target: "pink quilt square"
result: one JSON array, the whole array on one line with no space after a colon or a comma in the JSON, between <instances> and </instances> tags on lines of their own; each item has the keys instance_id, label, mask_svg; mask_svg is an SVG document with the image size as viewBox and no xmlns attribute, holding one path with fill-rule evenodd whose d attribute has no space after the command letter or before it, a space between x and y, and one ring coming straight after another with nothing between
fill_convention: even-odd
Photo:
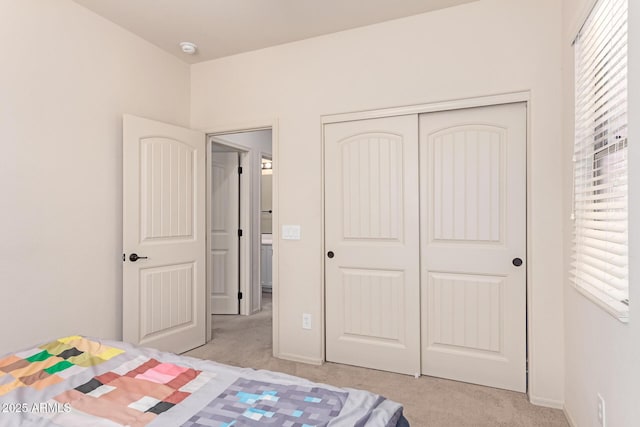
<instances>
[{"instance_id":1,"label":"pink quilt square","mask_svg":"<svg viewBox=\"0 0 640 427\"><path fill-rule=\"evenodd\" d=\"M184 372L189 368L179 366L169 363L162 363L152 369L162 374L169 375L175 377Z\"/></svg>"}]
</instances>

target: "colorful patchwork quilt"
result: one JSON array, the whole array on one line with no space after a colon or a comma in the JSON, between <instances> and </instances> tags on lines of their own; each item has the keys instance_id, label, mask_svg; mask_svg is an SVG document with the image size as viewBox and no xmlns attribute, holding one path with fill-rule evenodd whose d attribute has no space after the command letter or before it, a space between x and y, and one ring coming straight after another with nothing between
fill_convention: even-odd
<instances>
[{"instance_id":1,"label":"colorful patchwork quilt","mask_svg":"<svg viewBox=\"0 0 640 427\"><path fill-rule=\"evenodd\" d=\"M107 427L127 426L240 427L260 426L295 427L328 426L380 427L408 426L400 405L375 394L360 390L338 388L275 372L238 368L198 359L133 346L126 343L71 336L0 358L0 426Z\"/></svg>"}]
</instances>

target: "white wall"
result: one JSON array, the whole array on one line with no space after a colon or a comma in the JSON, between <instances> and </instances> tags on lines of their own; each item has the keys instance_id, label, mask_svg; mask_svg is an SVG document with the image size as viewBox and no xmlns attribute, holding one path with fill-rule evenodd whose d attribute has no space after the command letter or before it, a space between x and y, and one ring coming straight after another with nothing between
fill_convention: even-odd
<instances>
[{"instance_id":1,"label":"white wall","mask_svg":"<svg viewBox=\"0 0 640 427\"><path fill-rule=\"evenodd\" d=\"M0 141L2 148L0 159L0 286L2 290L0 301L0 354L59 336L78 333L109 338L121 338L122 216L122 180L121 115L126 112L181 125L189 125L189 67L175 58L68 0L2 0L0 4Z\"/></svg>"},{"instance_id":2,"label":"white wall","mask_svg":"<svg viewBox=\"0 0 640 427\"><path fill-rule=\"evenodd\" d=\"M629 33L629 149L630 257L630 324L622 324L576 291L569 282L568 272L570 259L572 222L570 221L572 185L573 113L573 50L570 44L595 0L565 0L563 9L564 101L565 122L564 135L564 186L565 198L563 218L565 222L565 258L567 267L564 272L565 312L565 366L565 411L575 427L597 426L597 393L601 394L605 401L606 427L629 427L640 425L640 304L640 289L637 285L640 274L640 233L637 229L640 225L640 189L633 184L640 182L640 147L634 141L640 140L640 6L635 0L630 0Z\"/></svg>"},{"instance_id":3,"label":"white wall","mask_svg":"<svg viewBox=\"0 0 640 427\"><path fill-rule=\"evenodd\" d=\"M320 115L531 90L529 161L529 246L530 328L529 343L531 364L530 387L532 401L561 407L564 398L563 387L564 372L563 293L562 190L562 158L555 155L562 142L561 71L561 3L556 0L484 0L457 7L198 64L192 67L192 127L204 129L235 123L277 119L279 132L276 154L277 170L278 218L279 224L301 224L302 241L278 241L278 278L279 317L274 319L279 337L278 355L317 363L323 359L322 314L322 221L321 200L322 170ZM303 312L313 314L313 330L301 330L300 319Z\"/></svg>"}]
</instances>

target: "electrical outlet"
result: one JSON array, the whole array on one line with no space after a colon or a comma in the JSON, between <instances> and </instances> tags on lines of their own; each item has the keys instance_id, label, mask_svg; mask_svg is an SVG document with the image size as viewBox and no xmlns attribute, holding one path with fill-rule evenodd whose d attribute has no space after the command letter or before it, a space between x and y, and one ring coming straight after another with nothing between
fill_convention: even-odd
<instances>
[{"instance_id":1,"label":"electrical outlet","mask_svg":"<svg viewBox=\"0 0 640 427\"><path fill-rule=\"evenodd\" d=\"M605 402L602 396L598 393L597 396L598 401L597 404L597 413L599 425L602 427L606 427L605 422L606 418L605 417Z\"/></svg>"},{"instance_id":2,"label":"electrical outlet","mask_svg":"<svg viewBox=\"0 0 640 427\"><path fill-rule=\"evenodd\" d=\"M305 329L310 330L311 328L311 314L305 313L303 313L302 318L302 328Z\"/></svg>"}]
</instances>

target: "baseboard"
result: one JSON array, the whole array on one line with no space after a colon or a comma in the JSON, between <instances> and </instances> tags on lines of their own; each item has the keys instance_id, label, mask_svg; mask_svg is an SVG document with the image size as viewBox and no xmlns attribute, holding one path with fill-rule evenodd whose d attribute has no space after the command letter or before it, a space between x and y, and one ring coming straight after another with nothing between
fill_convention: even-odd
<instances>
[{"instance_id":1,"label":"baseboard","mask_svg":"<svg viewBox=\"0 0 640 427\"><path fill-rule=\"evenodd\" d=\"M571 416L566 407L563 407L563 412L570 426L571 427L577 427L577 425Z\"/></svg>"},{"instance_id":2,"label":"baseboard","mask_svg":"<svg viewBox=\"0 0 640 427\"><path fill-rule=\"evenodd\" d=\"M325 362L321 359L311 358L295 355L284 353L279 354L274 356L277 358L296 362L314 365L321 365Z\"/></svg>"},{"instance_id":3,"label":"baseboard","mask_svg":"<svg viewBox=\"0 0 640 427\"><path fill-rule=\"evenodd\" d=\"M542 406L551 408L564 410L564 402L556 400L531 396L530 394L529 399L530 403L538 406Z\"/></svg>"}]
</instances>

